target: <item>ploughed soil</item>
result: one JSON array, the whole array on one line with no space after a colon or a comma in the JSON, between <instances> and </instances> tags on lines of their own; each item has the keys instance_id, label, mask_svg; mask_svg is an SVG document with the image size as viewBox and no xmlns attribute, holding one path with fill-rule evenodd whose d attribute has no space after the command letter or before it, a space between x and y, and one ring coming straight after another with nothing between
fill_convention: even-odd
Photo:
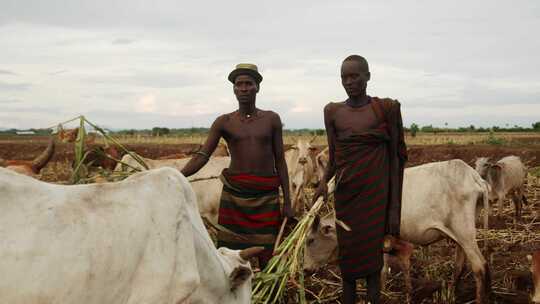
<instances>
[{"instance_id":1,"label":"ploughed soil","mask_svg":"<svg viewBox=\"0 0 540 304\"><path fill-rule=\"evenodd\" d=\"M528 262L526 256L536 249L540 249L540 177L529 175L526 195L528 200L521 219L515 220L513 215L514 209L508 199L500 215L490 215L490 231L479 231L478 237L480 249L490 266L492 286L492 303L528 303L532 285ZM412 303L472 303L475 288L474 279L470 267L465 271L463 283L458 288L458 292L454 293L453 277L455 245L449 241L442 241L427 247L414 249L412 273L415 292ZM527 145L518 146L494 145L454 145L410 146L408 150L409 157L408 166L413 166L431 162L459 158L473 166L476 157L490 157L495 160L508 155L519 155L526 165L531 168L540 166L540 145L535 144ZM7 159L32 160L44 150L47 144L47 137L26 137L21 140L0 137L0 158ZM42 171L41 179L51 182L65 182L69 179L73 157L73 143L58 143L52 160ZM323 270L307 279L307 288L317 296L321 290L328 290L323 303L338 303L340 286L338 277L339 269L332 264ZM199 148L198 144L135 144L126 144L128 149L148 158L160 158L172 155L190 155ZM383 297L383 303L403 303L405 299L402 276L397 270L389 279L388 288ZM317 299L308 292L308 296L315 304ZM430 289L439 289L437 293L430 293ZM359 284L359 290L364 292L363 285ZM492 206L492 212L497 210L496 206Z\"/></svg>"}]
</instances>

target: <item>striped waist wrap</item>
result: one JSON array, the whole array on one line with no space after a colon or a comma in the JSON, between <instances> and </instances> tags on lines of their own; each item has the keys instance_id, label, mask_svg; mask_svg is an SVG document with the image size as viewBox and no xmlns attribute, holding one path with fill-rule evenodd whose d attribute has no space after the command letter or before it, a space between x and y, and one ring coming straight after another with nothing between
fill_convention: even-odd
<instances>
[{"instance_id":1,"label":"striped waist wrap","mask_svg":"<svg viewBox=\"0 0 540 304\"><path fill-rule=\"evenodd\" d=\"M226 233L218 232L218 247L226 247L232 249L243 249L254 246L264 246L266 250L271 251L280 225L280 216L279 193L280 180L277 175L269 176L261 176L249 174L235 174L229 173L229 169L225 169L220 177L224 185L221 197L220 204L218 223L226 228L242 237L239 238Z\"/></svg>"}]
</instances>

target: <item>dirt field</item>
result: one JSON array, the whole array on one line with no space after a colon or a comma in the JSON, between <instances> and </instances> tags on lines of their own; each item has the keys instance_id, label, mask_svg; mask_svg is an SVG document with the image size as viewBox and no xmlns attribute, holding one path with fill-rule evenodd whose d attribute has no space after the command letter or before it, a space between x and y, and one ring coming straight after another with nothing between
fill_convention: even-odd
<instances>
[{"instance_id":1,"label":"dirt field","mask_svg":"<svg viewBox=\"0 0 540 304\"><path fill-rule=\"evenodd\" d=\"M531 287L531 279L527 272L528 266L526 255L540 247L540 178L537 174L539 170L535 170L536 174L530 174L528 178L527 197L529 205L524 207L523 218L515 223L513 219L513 209L507 201L503 216L490 218L490 231L481 230L479 234L481 249L486 239L487 245L483 252L491 267L493 297L493 303L528 303ZM432 145L418 144L409 146L409 167L430 162L459 158L473 165L475 157L488 156L496 159L509 155L519 155L529 168L540 167L540 140L536 137L519 137L514 139L507 140L506 144L493 145L478 143L461 144L449 143L443 140L443 144ZM412 303L469 303L474 297L474 281L470 271L466 274L465 281L458 294L454 296L452 284L454 245L449 242L444 241L426 248L416 248L413 261L413 277L425 283L417 283L416 288L426 287L425 281L443 286L439 291L423 300L417 299ZM0 158L30 160L36 157L47 145L47 137L0 138ZM41 179L51 182L68 182L71 172L70 164L73 158L73 144L60 143L51 162L42 171ZM338 303L336 299L340 290L336 267L330 265L326 270L311 277L308 287L310 291L321 298L320 303ZM198 143L167 143L126 143L127 148L149 158L155 158L192 151L198 147ZM403 292L403 284L401 275L392 275L384 299L384 303L402 303L404 299ZM317 140L317 144L322 144L324 140ZM362 284L358 289L363 290Z\"/></svg>"}]
</instances>

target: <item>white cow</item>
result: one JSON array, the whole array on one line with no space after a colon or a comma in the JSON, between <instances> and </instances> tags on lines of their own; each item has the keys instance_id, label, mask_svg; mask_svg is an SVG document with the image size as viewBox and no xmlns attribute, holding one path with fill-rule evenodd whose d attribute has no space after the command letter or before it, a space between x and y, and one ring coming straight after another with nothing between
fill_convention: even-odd
<instances>
[{"instance_id":1,"label":"white cow","mask_svg":"<svg viewBox=\"0 0 540 304\"><path fill-rule=\"evenodd\" d=\"M177 170L165 168L138 173L118 183L66 186L49 184L0 168L0 274L0 303L19 304L111 304L250 303L252 270L247 259L254 250L235 251L224 248L216 249L205 228L198 212L195 195L188 182Z\"/></svg>"},{"instance_id":2,"label":"white cow","mask_svg":"<svg viewBox=\"0 0 540 304\"><path fill-rule=\"evenodd\" d=\"M308 201L305 195L305 189L316 179L314 162L311 156L311 151L316 148L311 146L311 144L315 138L310 141L302 139L298 139L296 143L290 149L285 152L285 159L287 164L291 191L291 202L293 207L296 212L302 214L304 210L303 205L308 202Z\"/></svg>"},{"instance_id":3,"label":"white cow","mask_svg":"<svg viewBox=\"0 0 540 304\"><path fill-rule=\"evenodd\" d=\"M457 284L463 273L465 257L470 261L476 282L476 303L483 303L490 286L488 266L477 244L475 222L477 201L482 199L485 210L483 226L487 227L487 218L489 187L476 171L461 160L448 161L432 163L405 169L403 187L403 193L401 217L401 232L400 237L404 240L420 245L429 245L446 237L456 241L457 247L455 280ZM326 263L338 247L335 229L330 227L321 229L328 233L321 235L320 230L314 229L308 237L304 260L306 270L315 270ZM406 268L405 273L410 272Z\"/></svg>"},{"instance_id":4,"label":"white cow","mask_svg":"<svg viewBox=\"0 0 540 304\"><path fill-rule=\"evenodd\" d=\"M200 213L211 222L215 224L218 222L218 216L221 191L223 186L218 177L221 173L223 169L229 167L230 159L229 155L222 157L211 157L206 165L198 172L187 179L191 181L191 185L196 194ZM180 170L189 162L190 158L155 160L141 157L150 169L165 167L171 167ZM129 171L134 169L131 168L136 168L140 170L145 170L131 155L127 154L121 160L121 162L130 165L128 166L119 163L116 168L116 171L123 169Z\"/></svg>"},{"instance_id":5,"label":"white cow","mask_svg":"<svg viewBox=\"0 0 540 304\"><path fill-rule=\"evenodd\" d=\"M507 194L511 194L515 209L515 217L517 218L521 217L522 203L526 201L524 183L527 175L527 171L519 156L507 156L494 163L490 163L488 158L484 157L476 159L476 170L480 175L484 179L489 183L491 188L490 195L490 199L498 200L498 214L502 212L504 200Z\"/></svg>"},{"instance_id":6,"label":"white cow","mask_svg":"<svg viewBox=\"0 0 540 304\"><path fill-rule=\"evenodd\" d=\"M329 149L327 146L326 148L317 154L315 158L315 166L317 173L318 179L319 181L323 180L324 175L325 173L326 167L329 161Z\"/></svg>"}]
</instances>

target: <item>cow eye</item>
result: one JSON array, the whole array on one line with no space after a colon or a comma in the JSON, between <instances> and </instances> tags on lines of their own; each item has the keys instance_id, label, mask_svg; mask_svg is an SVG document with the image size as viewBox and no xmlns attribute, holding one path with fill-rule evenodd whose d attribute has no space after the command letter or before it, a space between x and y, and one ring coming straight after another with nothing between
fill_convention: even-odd
<instances>
[{"instance_id":1,"label":"cow eye","mask_svg":"<svg viewBox=\"0 0 540 304\"><path fill-rule=\"evenodd\" d=\"M307 242L307 246L311 246L314 242L314 239L310 238L312 239L308 239Z\"/></svg>"}]
</instances>

